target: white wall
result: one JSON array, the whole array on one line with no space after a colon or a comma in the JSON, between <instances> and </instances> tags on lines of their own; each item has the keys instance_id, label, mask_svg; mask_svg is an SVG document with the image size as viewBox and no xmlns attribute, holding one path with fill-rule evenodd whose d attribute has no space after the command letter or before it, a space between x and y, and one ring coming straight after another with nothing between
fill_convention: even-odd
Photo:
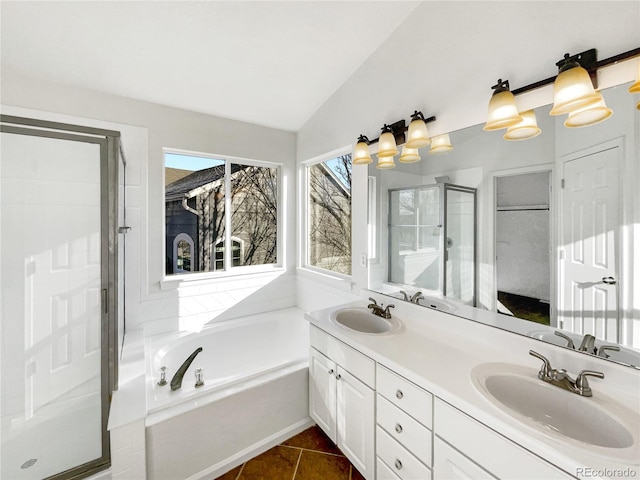
<instances>
[{"instance_id":1,"label":"white wall","mask_svg":"<svg viewBox=\"0 0 640 480\"><path fill-rule=\"evenodd\" d=\"M135 125L147 136L143 147L136 146L135 132L123 135L123 143L128 162L127 175L127 223L133 228L127 235L127 293L126 310L128 330L144 328L146 334L182 329L196 330L207 322L291 306L296 304L296 286L294 273L295 255L295 133L210 116L135 100L49 83L36 81L2 71L2 101L6 111L15 107L39 110L43 112L39 117L61 121L59 113L79 123L99 126L105 123ZM162 282L164 273L163 238L164 208L163 147L283 163L285 246L282 270L262 275L242 276L215 282Z\"/></svg>"}]
</instances>

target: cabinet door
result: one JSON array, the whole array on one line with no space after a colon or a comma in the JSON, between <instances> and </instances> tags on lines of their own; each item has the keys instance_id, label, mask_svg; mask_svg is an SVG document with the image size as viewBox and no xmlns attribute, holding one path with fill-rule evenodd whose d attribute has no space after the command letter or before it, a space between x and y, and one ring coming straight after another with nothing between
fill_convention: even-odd
<instances>
[{"instance_id":1,"label":"cabinet door","mask_svg":"<svg viewBox=\"0 0 640 480\"><path fill-rule=\"evenodd\" d=\"M434 447L434 478L446 480L491 480L496 478L467 457L436 436Z\"/></svg>"},{"instance_id":2,"label":"cabinet door","mask_svg":"<svg viewBox=\"0 0 640 480\"><path fill-rule=\"evenodd\" d=\"M310 415L335 444L337 443L336 428L336 364L332 361L311 347L309 371L309 405Z\"/></svg>"},{"instance_id":3,"label":"cabinet door","mask_svg":"<svg viewBox=\"0 0 640 480\"><path fill-rule=\"evenodd\" d=\"M338 365L337 388L337 424L338 440L337 445L364 477L372 480L374 476L375 461L374 438L375 416L374 402L375 398L374 391Z\"/></svg>"}]
</instances>

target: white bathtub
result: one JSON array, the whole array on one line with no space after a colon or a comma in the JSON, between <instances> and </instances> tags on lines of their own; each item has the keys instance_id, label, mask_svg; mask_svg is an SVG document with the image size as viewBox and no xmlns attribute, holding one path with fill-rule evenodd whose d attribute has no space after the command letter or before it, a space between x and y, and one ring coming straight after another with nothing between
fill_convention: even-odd
<instances>
[{"instance_id":1,"label":"white bathtub","mask_svg":"<svg viewBox=\"0 0 640 480\"><path fill-rule=\"evenodd\" d=\"M308 414L308 361L309 343L308 324L302 311L295 307L215 324L198 333L164 335L148 340L145 349L147 376L147 415L145 420L147 444L147 473L149 478L165 479L186 478L213 478L312 424ZM200 346L203 350L195 358L185 375L180 390L171 391L169 384L174 373L189 355ZM195 388L195 368L203 368L205 386ZM167 386L157 385L162 365L167 367Z\"/></svg>"}]
</instances>

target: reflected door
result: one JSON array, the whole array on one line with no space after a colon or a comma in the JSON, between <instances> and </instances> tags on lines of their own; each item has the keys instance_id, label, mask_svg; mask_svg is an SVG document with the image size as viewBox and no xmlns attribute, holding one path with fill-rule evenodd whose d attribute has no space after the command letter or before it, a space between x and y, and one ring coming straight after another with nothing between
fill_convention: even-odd
<instances>
[{"instance_id":1,"label":"reflected door","mask_svg":"<svg viewBox=\"0 0 640 480\"><path fill-rule=\"evenodd\" d=\"M616 283L618 279L616 254L618 234L618 167L619 147L564 162L564 187L561 191L562 205L561 228L563 256L560 261L560 305L559 312L560 328L582 334L591 334L605 341L618 342L618 312Z\"/></svg>"},{"instance_id":2,"label":"reflected door","mask_svg":"<svg viewBox=\"0 0 640 480\"><path fill-rule=\"evenodd\" d=\"M101 372L103 265L101 251L102 245L101 170L107 162L100 152L106 141L83 136L81 141L2 132L1 185L2 403L2 452L1 477L15 479L39 479L52 476L103 457L103 384Z\"/></svg>"}]
</instances>

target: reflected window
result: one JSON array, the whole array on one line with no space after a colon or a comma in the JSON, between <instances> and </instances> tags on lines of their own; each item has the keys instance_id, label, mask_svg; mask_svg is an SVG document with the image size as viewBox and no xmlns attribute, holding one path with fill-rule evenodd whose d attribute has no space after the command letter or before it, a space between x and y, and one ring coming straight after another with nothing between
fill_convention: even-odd
<instances>
[{"instance_id":1,"label":"reflected window","mask_svg":"<svg viewBox=\"0 0 640 480\"><path fill-rule=\"evenodd\" d=\"M193 239L188 234L180 233L174 240L174 272L179 273L192 272L192 259L194 244Z\"/></svg>"}]
</instances>

